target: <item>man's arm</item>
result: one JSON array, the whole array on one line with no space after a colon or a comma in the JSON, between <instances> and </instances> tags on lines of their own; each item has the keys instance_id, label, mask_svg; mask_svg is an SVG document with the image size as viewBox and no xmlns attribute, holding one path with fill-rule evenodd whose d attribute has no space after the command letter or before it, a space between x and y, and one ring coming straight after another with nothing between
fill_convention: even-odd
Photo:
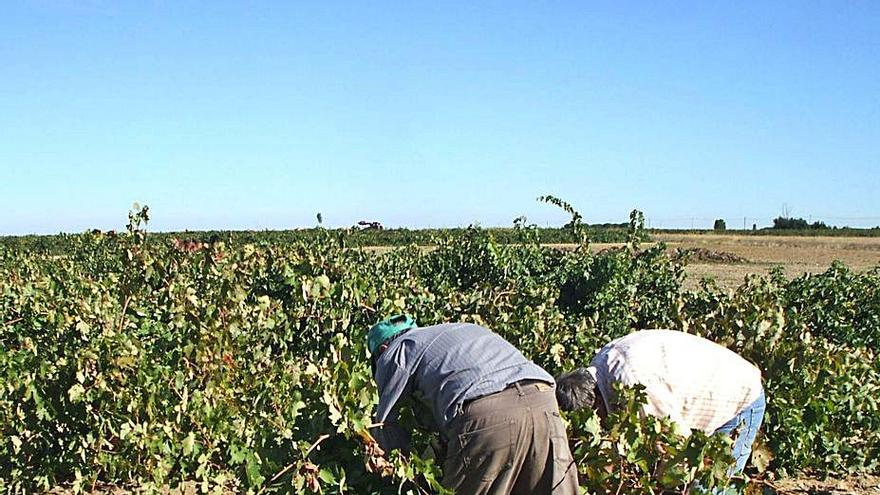
<instances>
[{"instance_id":1,"label":"man's arm","mask_svg":"<svg viewBox=\"0 0 880 495\"><path fill-rule=\"evenodd\" d=\"M401 400L409 395L412 387L409 371L399 364L407 361L402 357L406 351L406 344L394 347L395 355L383 356L382 362L376 369L376 380L379 393L379 403L374 421L384 424L374 430L373 434L382 449L387 453L395 449L399 449L405 452L409 451L411 439L409 433L402 429L398 423L398 410ZM385 352L393 352L389 350Z\"/></svg>"}]
</instances>

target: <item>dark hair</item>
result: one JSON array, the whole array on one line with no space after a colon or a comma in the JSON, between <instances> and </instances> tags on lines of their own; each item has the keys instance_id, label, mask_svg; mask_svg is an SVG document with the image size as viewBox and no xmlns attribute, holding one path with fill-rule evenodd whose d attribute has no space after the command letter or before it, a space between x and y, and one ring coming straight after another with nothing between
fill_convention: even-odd
<instances>
[{"instance_id":1,"label":"dark hair","mask_svg":"<svg viewBox=\"0 0 880 495\"><path fill-rule=\"evenodd\" d=\"M558 404L561 410L566 411L574 411L586 408L595 408L596 396L595 390L596 386L596 382L591 373L585 368L579 368L573 371L559 375L556 379L556 396Z\"/></svg>"}]
</instances>

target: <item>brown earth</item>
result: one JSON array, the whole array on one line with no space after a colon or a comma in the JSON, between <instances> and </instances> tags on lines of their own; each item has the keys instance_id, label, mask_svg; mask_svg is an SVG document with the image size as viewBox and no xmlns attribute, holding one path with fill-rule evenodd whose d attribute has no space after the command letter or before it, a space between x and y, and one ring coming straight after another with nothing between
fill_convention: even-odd
<instances>
[{"instance_id":1,"label":"brown earth","mask_svg":"<svg viewBox=\"0 0 880 495\"><path fill-rule=\"evenodd\" d=\"M753 273L766 274L774 266L782 266L787 277L795 277L805 273L819 273L824 271L836 260L840 260L852 269L861 271L880 266L880 238L800 237L722 235L709 234L662 234L654 237L659 241L665 242L669 247L700 248L729 253L745 258L749 262L735 265L699 262L692 262L686 269L690 283L695 283L704 277L713 277L721 286L734 287L741 283L746 274Z\"/></svg>"},{"instance_id":2,"label":"brown earth","mask_svg":"<svg viewBox=\"0 0 880 495\"><path fill-rule=\"evenodd\" d=\"M767 274L773 266L781 266L788 277L792 278L805 273L820 273L826 270L834 260L840 260L854 270L863 271L880 266L880 238L812 237L777 236L753 236L730 234L664 234L654 234L655 241L663 242L671 249L696 249L698 253L711 253L691 257L686 269L688 287L696 287L701 278L712 278L722 287L733 288L741 284L746 274ZM599 250L619 246L619 244L594 244L592 249ZM724 261L726 254L746 260L741 262ZM721 263L710 258L722 258Z\"/></svg>"},{"instance_id":3,"label":"brown earth","mask_svg":"<svg viewBox=\"0 0 880 495\"><path fill-rule=\"evenodd\" d=\"M845 494L866 495L873 495L880 494L880 477L865 475L855 475L840 479L828 479L822 480L804 477L790 478L774 482L771 488L771 493L777 493L781 495L841 495Z\"/></svg>"}]
</instances>

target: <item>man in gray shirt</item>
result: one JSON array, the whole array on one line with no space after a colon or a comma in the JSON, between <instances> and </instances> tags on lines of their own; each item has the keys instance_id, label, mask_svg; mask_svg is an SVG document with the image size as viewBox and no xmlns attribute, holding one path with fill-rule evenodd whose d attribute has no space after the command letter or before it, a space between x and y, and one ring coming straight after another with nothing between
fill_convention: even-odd
<instances>
[{"instance_id":1,"label":"man in gray shirt","mask_svg":"<svg viewBox=\"0 0 880 495\"><path fill-rule=\"evenodd\" d=\"M418 328L411 317L400 315L381 322L370 329L368 343L380 398L375 420L382 425L374 433L385 452L396 448L408 450L410 437L397 423L398 403L407 396L417 395L430 407L436 427L449 446L444 467L444 485L460 494L578 494L577 470L570 452L564 425L559 415L552 376L526 358L514 347L498 335L478 325L463 323L443 324Z\"/></svg>"}]
</instances>

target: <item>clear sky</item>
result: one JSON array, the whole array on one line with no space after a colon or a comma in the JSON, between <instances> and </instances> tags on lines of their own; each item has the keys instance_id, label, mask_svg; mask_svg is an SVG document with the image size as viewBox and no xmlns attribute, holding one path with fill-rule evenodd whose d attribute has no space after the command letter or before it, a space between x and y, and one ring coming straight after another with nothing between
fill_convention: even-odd
<instances>
[{"instance_id":1,"label":"clear sky","mask_svg":"<svg viewBox=\"0 0 880 495\"><path fill-rule=\"evenodd\" d=\"M625 221L631 208L643 209L652 226L705 227L721 216L733 227L771 221L787 204L792 215L850 225L880 225L880 1L698 2L351 2L33 0L4 2L0 8L0 234L43 233L123 226L133 201L151 206L153 230L285 228L314 225L317 211L329 226L348 226L364 218L395 226L509 225L520 214L541 225L564 223L564 215L534 199L548 192L572 202L590 222Z\"/></svg>"}]
</instances>

